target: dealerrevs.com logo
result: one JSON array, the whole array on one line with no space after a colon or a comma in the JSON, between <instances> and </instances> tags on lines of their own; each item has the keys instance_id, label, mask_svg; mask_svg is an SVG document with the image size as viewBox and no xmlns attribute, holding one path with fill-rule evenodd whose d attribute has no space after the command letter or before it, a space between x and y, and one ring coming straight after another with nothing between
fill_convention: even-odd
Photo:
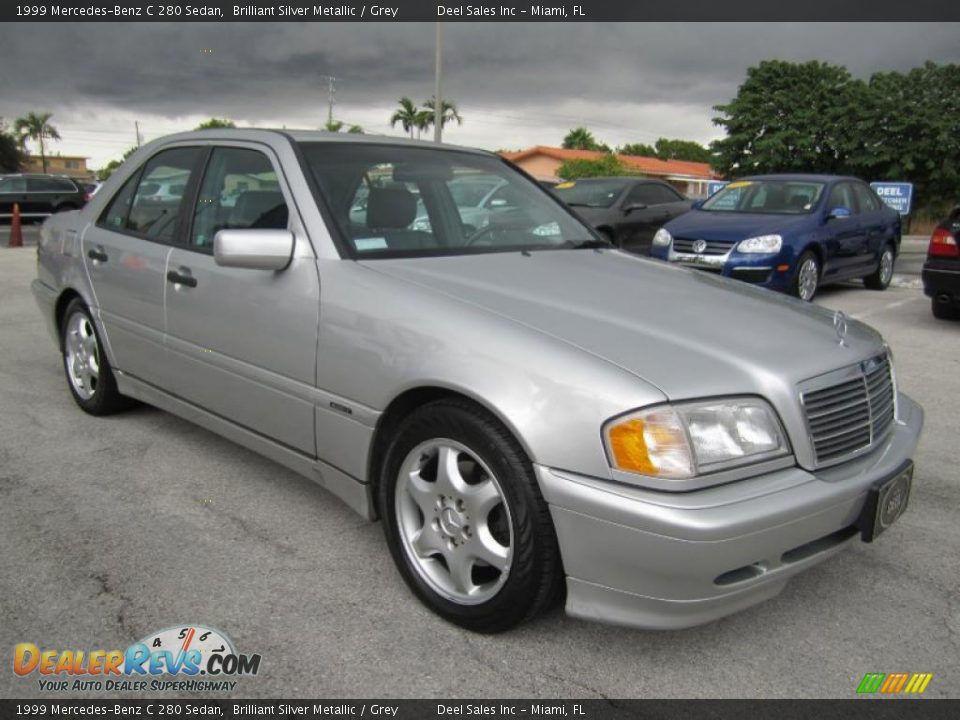
<instances>
[{"instance_id":1,"label":"dealerrevs.com logo","mask_svg":"<svg viewBox=\"0 0 960 720\"><path fill-rule=\"evenodd\" d=\"M38 676L39 690L52 692L99 691L113 692L134 691L232 691L237 685L236 677L257 675L261 660L260 654L238 654L231 640L219 631L199 625L186 625L168 628L152 634L122 650L72 650L42 649L34 643L20 643L14 647L14 672L21 677Z\"/></svg>"}]
</instances>

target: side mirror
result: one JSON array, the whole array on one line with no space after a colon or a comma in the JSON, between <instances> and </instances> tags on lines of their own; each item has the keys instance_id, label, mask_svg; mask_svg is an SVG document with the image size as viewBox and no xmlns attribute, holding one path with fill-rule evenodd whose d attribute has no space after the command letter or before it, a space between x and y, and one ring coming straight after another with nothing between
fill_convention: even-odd
<instances>
[{"instance_id":1,"label":"side mirror","mask_svg":"<svg viewBox=\"0 0 960 720\"><path fill-rule=\"evenodd\" d=\"M624 214L629 214L636 210L642 210L647 208L647 205L642 203L631 203L623 207Z\"/></svg>"},{"instance_id":2,"label":"side mirror","mask_svg":"<svg viewBox=\"0 0 960 720\"><path fill-rule=\"evenodd\" d=\"M288 266L292 258L294 247L294 237L292 232L288 230L262 229L236 229L218 231L214 238L214 260L218 266L266 270L283 270Z\"/></svg>"},{"instance_id":3,"label":"side mirror","mask_svg":"<svg viewBox=\"0 0 960 720\"><path fill-rule=\"evenodd\" d=\"M698 210L704 205L705 201L704 199L699 199L694 201L693 201L691 205L691 209L696 210Z\"/></svg>"},{"instance_id":4,"label":"side mirror","mask_svg":"<svg viewBox=\"0 0 960 720\"><path fill-rule=\"evenodd\" d=\"M849 209L845 207L839 206L830 209L826 217L827 220L835 220L846 219L850 217L851 213Z\"/></svg>"}]
</instances>

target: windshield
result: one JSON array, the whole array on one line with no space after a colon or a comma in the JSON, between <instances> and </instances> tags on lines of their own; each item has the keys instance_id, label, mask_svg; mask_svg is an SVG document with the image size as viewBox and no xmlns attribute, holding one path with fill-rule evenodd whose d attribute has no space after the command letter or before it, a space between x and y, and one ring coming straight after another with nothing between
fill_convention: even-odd
<instances>
[{"instance_id":1,"label":"windshield","mask_svg":"<svg viewBox=\"0 0 960 720\"><path fill-rule=\"evenodd\" d=\"M624 190L627 184L625 181L610 180L596 181L570 181L558 184L553 188L553 192L564 202L571 206L580 206L602 208L610 207Z\"/></svg>"},{"instance_id":2,"label":"windshield","mask_svg":"<svg viewBox=\"0 0 960 720\"><path fill-rule=\"evenodd\" d=\"M703 203L701 210L712 211L769 214L803 214L813 212L824 190L825 183L806 181L777 180L745 180L730 183Z\"/></svg>"},{"instance_id":3,"label":"windshield","mask_svg":"<svg viewBox=\"0 0 960 720\"><path fill-rule=\"evenodd\" d=\"M498 158L458 151L383 144L301 143L308 172L312 175L335 222L355 257L371 258L424 256L579 247L598 243L591 231L556 202L547 192ZM480 207L463 206L463 191L482 187L495 193Z\"/></svg>"}]
</instances>

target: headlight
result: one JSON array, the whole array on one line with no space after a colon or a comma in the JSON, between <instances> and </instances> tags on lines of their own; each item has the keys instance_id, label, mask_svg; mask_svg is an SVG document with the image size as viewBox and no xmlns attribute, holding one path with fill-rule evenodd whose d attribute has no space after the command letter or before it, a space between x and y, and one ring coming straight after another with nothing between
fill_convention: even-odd
<instances>
[{"instance_id":1,"label":"headlight","mask_svg":"<svg viewBox=\"0 0 960 720\"><path fill-rule=\"evenodd\" d=\"M737 247L738 251L744 253L776 253L780 251L782 247L782 236L774 234L749 238L741 241Z\"/></svg>"},{"instance_id":2,"label":"headlight","mask_svg":"<svg viewBox=\"0 0 960 720\"><path fill-rule=\"evenodd\" d=\"M635 412L608 422L604 428L603 435L609 459L615 469L668 480L682 480L708 473L783 456L789 454L789 447L776 414L765 401L753 398L736 398L678 405L663 405Z\"/></svg>"},{"instance_id":3,"label":"headlight","mask_svg":"<svg viewBox=\"0 0 960 720\"><path fill-rule=\"evenodd\" d=\"M669 246L672 242L672 235L664 228L660 228L653 237L653 244L659 246Z\"/></svg>"}]
</instances>

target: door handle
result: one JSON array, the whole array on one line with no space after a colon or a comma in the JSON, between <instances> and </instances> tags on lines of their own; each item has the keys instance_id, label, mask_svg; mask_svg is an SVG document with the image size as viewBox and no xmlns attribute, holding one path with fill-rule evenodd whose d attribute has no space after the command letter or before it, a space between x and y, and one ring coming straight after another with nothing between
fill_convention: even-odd
<instances>
[{"instance_id":1,"label":"door handle","mask_svg":"<svg viewBox=\"0 0 960 720\"><path fill-rule=\"evenodd\" d=\"M102 248L97 248L88 250L88 257L95 261L104 263L108 261L108 255L104 252Z\"/></svg>"},{"instance_id":2,"label":"door handle","mask_svg":"<svg viewBox=\"0 0 960 720\"><path fill-rule=\"evenodd\" d=\"M186 274L182 274L173 270L169 270L166 276L168 281L175 284L180 284L189 287L197 287L197 280L192 275Z\"/></svg>"}]
</instances>

